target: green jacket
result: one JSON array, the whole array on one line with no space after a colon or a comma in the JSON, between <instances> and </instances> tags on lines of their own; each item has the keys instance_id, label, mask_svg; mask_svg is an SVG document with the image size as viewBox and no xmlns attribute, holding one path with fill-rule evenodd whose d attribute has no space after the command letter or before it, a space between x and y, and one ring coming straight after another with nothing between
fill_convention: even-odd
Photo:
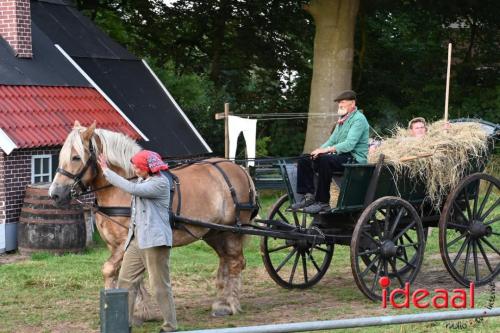
<instances>
[{"instance_id":1,"label":"green jacket","mask_svg":"<svg viewBox=\"0 0 500 333\"><path fill-rule=\"evenodd\" d=\"M330 137L320 148L323 148L335 146L337 153L350 153L358 163L367 163L369 131L369 125L367 119L357 108L346 121L342 125L338 124Z\"/></svg>"}]
</instances>

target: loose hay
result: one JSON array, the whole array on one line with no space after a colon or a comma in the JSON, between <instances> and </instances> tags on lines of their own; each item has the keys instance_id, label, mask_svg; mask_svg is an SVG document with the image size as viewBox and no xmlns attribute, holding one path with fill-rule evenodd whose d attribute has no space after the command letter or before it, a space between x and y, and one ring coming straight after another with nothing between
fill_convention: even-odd
<instances>
[{"instance_id":1,"label":"loose hay","mask_svg":"<svg viewBox=\"0 0 500 333\"><path fill-rule=\"evenodd\" d=\"M330 187L330 199L329 203L330 207L334 208L337 207L338 200L340 192L340 188L339 187L334 180L333 182L332 180Z\"/></svg>"},{"instance_id":2,"label":"loose hay","mask_svg":"<svg viewBox=\"0 0 500 333\"><path fill-rule=\"evenodd\" d=\"M479 124L471 123L451 123L451 128L445 131L443 121L438 121L428 127L427 135L422 138L410 137L407 129L398 127L394 129L394 136L384 141L382 145L373 153L369 155L369 163L376 163L380 154L384 154L386 163L392 165L395 170L395 178L405 173L405 177L409 177L423 182L426 186L427 195L433 205L438 209L451 190L456 187L459 181L470 172L471 168L477 168L477 165L485 165L488 152L487 134L481 128ZM421 155L433 154L429 157L419 158L404 162L399 161L404 157Z\"/></svg>"}]
</instances>

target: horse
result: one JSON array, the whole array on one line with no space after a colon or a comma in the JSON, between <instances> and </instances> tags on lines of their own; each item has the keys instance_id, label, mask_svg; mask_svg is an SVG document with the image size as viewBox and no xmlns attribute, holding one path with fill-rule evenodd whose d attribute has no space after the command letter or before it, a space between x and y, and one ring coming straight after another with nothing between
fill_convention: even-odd
<instances>
[{"instance_id":1,"label":"horse","mask_svg":"<svg viewBox=\"0 0 500 333\"><path fill-rule=\"evenodd\" d=\"M111 254L102 267L105 288L115 288L124 252L124 246L130 220L129 216L110 216L103 213L106 207L131 207L131 195L107 183L95 158L101 153L105 154L111 169L124 177L134 176L130 160L141 148L134 140L123 134L96 128L96 122L86 128L76 120L74 126L67 137L60 152L58 170L49 189L49 196L60 206L66 205L76 196L94 191L98 212L95 216L96 225L101 237L106 244ZM216 158L210 158L174 168L170 171L177 178L171 210L184 218L217 224L234 226L238 223L250 224L257 211L254 185L246 170L230 161ZM244 236L240 234L226 231L219 231L201 226L195 226L182 223L182 228L173 228L173 247L186 245L201 239L214 249L219 258L219 265L216 278L217 297L212 304L212 316L232 315L240 311L241 272L245 267L245 260L243 252ZM241 202L247 203L247 208L241 209ZM143 297L140 293L146 289L139 288L138 298ZM139 318L145 320L152 318Z\"/></svg>"}]
</instances>

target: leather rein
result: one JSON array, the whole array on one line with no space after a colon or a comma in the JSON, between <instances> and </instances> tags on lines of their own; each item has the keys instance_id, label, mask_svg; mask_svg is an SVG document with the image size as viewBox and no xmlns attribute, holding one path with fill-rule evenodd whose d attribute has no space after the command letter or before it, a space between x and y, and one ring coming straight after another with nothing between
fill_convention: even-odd
<instances>
[{"instance_id":1,"label":"leather rein","mask_svg":"<svg viewBox=\"0 0 500 333\"><path fill-rule=\"evenodd\" d=\"M97 201L93 204L87 204L78 199L79 197L114 186L111 183L104 186L90 190L90 185L88 185L83 182L83 178L88 169L92 168L93 173L97 175L97 158L91 139L89 142L89 158L82 169L76 175L70 172L58 167L55 173L59 173L73 180L74 181L71 187L70 194L71 198L74 199L81 204L90 208L94 212L99 214L123 228L128 229L128 227L117 221L110 216L120 216L131 217L131 207L105 207L97 205ZM130 180L138 177L132 177L127 179Z\"/></svg>"},{"instance_id":2,"label":"leather rein","mask_svg":"<svg viewBox=\"0 0 500 333\"><path fill-rule=\"evenodd\" d=\"M114 186L111 184L89 190L90 186L84 183L82 179L89 168L91 167L94 173L97 174L97 158L91 139L89 142L89 157L81 171L77 174L71 173L61 168L57 168L56 173L59 173L73 180L70 194L72 198L76 200L83 205L89 206L92 211L99 214L114 223L123 228L128 229L128 227L110 217L131 217L131 207L114 207L98 206L97 201L93 204L85 204L77 198L107 188ZM218 164L224 162L231 162L224 160L214 162L202 161L197 161L193 163L186 163L187 165L194 164L210 164L222 175L228 187L236 209L236 215L237 225L241 226L240 217L241 210L248 210L252 211L252 216L254 216L258 210L258 205L254 204L255 195L250 184L251 182L249 176L245 173L249 184L250 192L250 200L246 203L242 203L238 201L235 190L228 176ZM180 216L182 200L180 185L178 177L171 172L167 171L171 185L170 192L171 190L169 210L170 220L174 227L180 227L196 239L203 239L195 235L182 223L175 224L175 216L172 211L173 192L178 192L178 204L176 210L176 215ZM128 179L129 180L137 178L136 176ZM186 166L182 164L179 168Z\"/></svg>"}]
</instances>

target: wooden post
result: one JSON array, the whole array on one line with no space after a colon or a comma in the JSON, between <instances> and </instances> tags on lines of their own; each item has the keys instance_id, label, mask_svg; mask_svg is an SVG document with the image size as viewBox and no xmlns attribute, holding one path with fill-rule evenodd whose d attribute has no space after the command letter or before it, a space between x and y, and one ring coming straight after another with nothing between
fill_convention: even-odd
<instances>
[{"instance_id":1,"label":"wooden post","mask_svg":"<svg viewBox=\"0 0 500 333\"><path fill-rule=\"evenodd\" d=\"M448 56L447 73L446 84L445 103L445 107L444 120L446 124L448 121L448 112L449 92L450 77L451 59L452 45L453 44L449 43L448 48Z\"/></svg>"},{"instance_id":2,"label":"wooden post","mask_svg":"<svg viewBox=\"0 0 500 333\"><path fill-rule=\"evenodd\" d=\"M100 319L101 333L118 333L129 332L128 294L128 290L124 289L101 289L100 294Z\"/></svg>"},{"instance_id":3,"label":"wooden post","mask_svg":"<svg viewBox=\"0 0 500 333\"><path fill-rule=\"evenodd\" d=\"M224 156L227 160L229 157L229 144L228 123L228 118L230 114L229 109L229 103L225 103L224 106L224 113L216 113L215 115L215 119L218 120L224 119L225 127L225 141L224 139L225 145Z\"/></svg>"},{"instance_id":4,"label":"wooden post","mask_svg":"<svg viewBox=\"0 0 500 333\"><path fill-rule=\"evenodd\" d=\"M225 158L228 159L229 157L229 140L228 125L229 107L229 103L225 103L224 106L224 113L225 131Z\"/></svg>"}]
</instances>

